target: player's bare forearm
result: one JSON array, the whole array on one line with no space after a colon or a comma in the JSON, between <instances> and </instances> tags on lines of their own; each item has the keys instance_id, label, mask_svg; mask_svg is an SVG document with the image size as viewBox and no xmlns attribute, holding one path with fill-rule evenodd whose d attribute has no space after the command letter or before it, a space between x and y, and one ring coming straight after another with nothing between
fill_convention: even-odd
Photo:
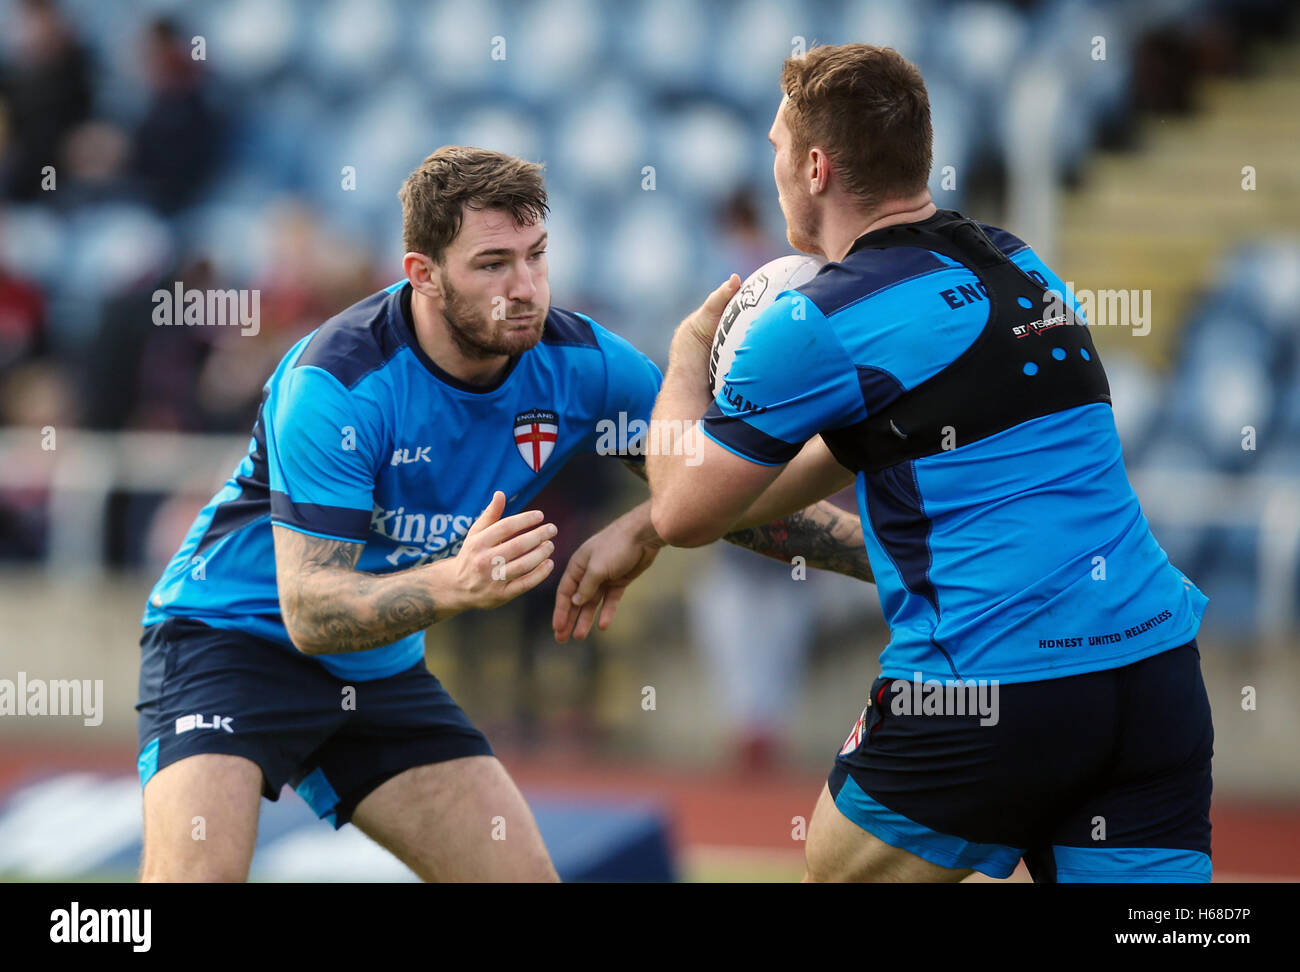
<instances>
[{"instance_id":1,"label":"player's bare forearm","mask_svg":"<svg viewBox=\"0 0 1300 972\"><path fill-rule=\"evenodd\" d=\"M835 460L820 435L812 438L791 462L787 463L775 480L732 525L732 530L769 523L805 509L831 496L853 483L855 475Z\"/></svg>"},{"instance_id":2,"label":"player's bare forearm","mask_svg":"<svg viewBox=\"0 0 1300 972\"><path fill-rule=\"evenodd\" d=\"M274 528L277 584L284 623L295 646L306 654L332 654L363 651L385 646L468 609L488 609L504 603L542 583L555 564L549 559L556 530L537 509L502 518L506 505L505 493L498 490L471 526L456 556L380 576L355 570L364 544L308 535L275 524Z\"/></svg>"},{"instance_id":3,"label":"player's bare forearm","mask_svg":"<svg viewBox=\"0 0 1300 972\"><path fill-rule=\"evenodd\" d=\"M867 556L859 517L827 501L821 501L772 522L731 531L721 538L728 542L789 564L795 556L803 556L808 566L847 575L872 583L874 579ZM627 468L642 479L646 479L645 466L625 461Z\"/></svg>"},{"instance_id":4,"label":"player's bare forearm","mask_svg":"<svg viewBox=\"0 0 1300 972\"><path fill-rule=\"evenodd\" d=\"M789 564L797 556L804 557L807 566L851 576L867 582L875 583L865 548L860 519L857 515L843 510L828 501L821 501L789 516L764 525L740 529L724 535L723 540Z\"/></svg>"},{"instance_id":5,"label":"player's bare forearm","mask_svg":"<svg viewBox=\"0 0 1300 972\"><path fill-rule=\"evenodd\" d=\"M317 537L277 527L277 561L294 565L279 582L281 606L285 624L296 646L306 654L332 654L362 651L388 645L460 612L450 605L441 605L434 592L437 578L430 576L435 565L425 565L385 575L368 574L354 569L364 545Z\"/></svg>"}]
</instances>

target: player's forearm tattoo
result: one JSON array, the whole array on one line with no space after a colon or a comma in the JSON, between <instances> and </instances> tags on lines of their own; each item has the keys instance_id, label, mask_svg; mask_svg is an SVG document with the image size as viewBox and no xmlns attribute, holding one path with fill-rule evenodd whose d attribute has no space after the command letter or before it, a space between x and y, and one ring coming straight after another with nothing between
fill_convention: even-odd
<instances>
[{"instance_id":1,"label":"player's forearm tattoo","mask_svg":"<svg viewBox=\"0 0 1300 972\"><path fill-rule=\"evenodd\" d=\"M796 556L804 556L807 566L847 575L872 583L874 579L866 553L860 521L856 514L845 511L828 501L822 501L783 519L759 526L732 531L721 538L733 544L788 563ZM642 479L646 479L645 464L623 459L624 466Z\"/></svg>"},{"instance_id":2,"label":"player's forearm tattoo","mask_svg":"<svg viewBox=\"0 0 1300 972\"><path fill-rule=\"evenodd\" d=\"M759 526L743 529L724 535L723 540L790 564L795 556L804 557L807 566L848 575L868 582L874 582L863 539L861 523L857 515L843 510L828 501L822 501L783 519Z\"/></svg>"},{"instance_id":3,"label":"player's forearm tattoo","mask_svg":"<svg viewBox=\"0 0 1300 972\"><path fill-rule=\"evenodd\" d=\"M437 605L421 576L410 570L384 576L356 571L355 567L364 545L315 537L288 530L279 530L277 538L277 560L288 569L279 572L281 601L286 626L299 646L315 653L333 654L362 651L387 645L440 621Z\"/></svg>"}]
</instances>

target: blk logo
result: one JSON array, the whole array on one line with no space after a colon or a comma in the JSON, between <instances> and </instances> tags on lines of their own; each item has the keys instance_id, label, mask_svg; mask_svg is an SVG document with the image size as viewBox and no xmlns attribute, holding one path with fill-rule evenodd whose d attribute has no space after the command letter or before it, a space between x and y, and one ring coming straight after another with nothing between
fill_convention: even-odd
<instances>
[{"instance_id":1,"label":"blk logo","mask_svg":"<svg viewBox=\"0 0 1300 972\"><path fill-rule=\"evenodd\" d=\"M220 729L229 733L234 733L231 725L232 717L227 716L213 715L211 722L205 722L203 715L185 715L176 720L175 733L179 734L198 729Z\"/></svg>"},{"instance_id":2,"label":"blk logo","mask_svg":"<svg viewBox=\"0 0 1300 972\"><path fill-rule=\"evenodd\" d=\"M395 450L391 460L391 465L395 466L420 462L431 463L431 445L413 449L405 448Z\"/></svg>"}]
</instances>

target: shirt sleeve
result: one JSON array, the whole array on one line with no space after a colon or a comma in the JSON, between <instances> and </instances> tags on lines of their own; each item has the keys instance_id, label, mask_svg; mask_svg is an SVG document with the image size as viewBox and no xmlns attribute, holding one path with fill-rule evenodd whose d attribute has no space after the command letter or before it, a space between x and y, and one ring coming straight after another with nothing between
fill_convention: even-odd
<instances>
[{"instance_id":1,"label":"shirt sleeve","mask_svg":"<svg viewBox=\"0 0 1300 972\"><path fill-rule=\"evenodd\" d=\"M364 543L368 536L378 464L383 447L383 435L372 406L359 400L327 371L309 366L292 368L271 396L264 414L267 443L272 523L307 533L333 539Z\"/></svg>"},{"instance_id":2,"label":"shirt sleeve","mask_svg":"<svg viewBox=\"0 0 1300 972\"><path fill-rule=\"evenodd\" d=\"M722 388L701 421L704 433L724 448L754 463L780 466L796 456L806 441L820 432L862 420L866 415L856 368L823 314L808 298L792 290L781 296L754 321L738 349Z\"/></svg>"}]
</instances>

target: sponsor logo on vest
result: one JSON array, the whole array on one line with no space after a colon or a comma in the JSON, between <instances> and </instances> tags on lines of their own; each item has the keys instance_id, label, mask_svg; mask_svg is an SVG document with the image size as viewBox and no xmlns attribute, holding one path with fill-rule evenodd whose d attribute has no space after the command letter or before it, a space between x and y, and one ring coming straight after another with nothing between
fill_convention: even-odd
<instances>
[{"instance_id":1,"label":"sponsor logo on vest","mask_svg":"<svg viewBox=\"0 0 1300 972\"><path fill-rule=\"evenodd\" d=\"M1069 324L1069 320L1064 314L1056 317L1034 321L1024 325L1014 325L1012 329L1014 334L1018 338L1028 337L1056 327Z\"/></svg>"}]
</instances>

